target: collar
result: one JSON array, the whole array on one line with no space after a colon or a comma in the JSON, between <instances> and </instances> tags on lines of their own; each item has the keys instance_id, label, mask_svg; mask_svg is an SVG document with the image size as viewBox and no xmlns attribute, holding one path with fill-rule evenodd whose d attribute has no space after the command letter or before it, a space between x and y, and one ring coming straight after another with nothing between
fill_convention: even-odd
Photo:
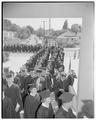
<instances>
[{"instance_id":1,"label":"collar","mask_svg":"<svg viewBox=\"0 0 96 120\"><path fill-rule=\"evenodd\" d=\"M30 93L31 96L35 97L36 94L34 94Z\"/></svg>"},{"instance_id":2,"label":"collar","mask_svg":"<svg viewBox=\"0 0 96 120\"><path fill-rule=\"evenodd\" d=\"M11 84L8 84L9 89L13 84L14 83L9 83Z\"/></svg>"},{"instance_id":3,"label":"collar","mask_svg":"<svg viewBox=\"0 0 96 120\"><path fill-rule=\"evenodd\" d=\"M72 111L75 116L77 116L77 113L71 108ZM62 108L67 112L68 112L68 108L67 110L62 104Z\"/></svg>"},{"instance_id":4,"label":"collar","mask_svg":"<svg viewBox=\"0 0 96 120\"><path fill-rule=\"evenodd\" d=\"M72 109L73 114L76 116L77 116L77 113Z\"/></svg>"},{"instance_id":5,"label":"collar","mask_svg":"<svg viewBox=\"0 0 96 120\"><path fill-rule=\"evenodd\" d=\"M67 110L62 104L62 108L67 112L68 112L68 108Z\"/></svg>"},{"instance_id":6,"label":"collar","mask_svg":"<svg viewBox=\"0 0 96 120\"><path fill-rule=\"evenodd\" d=\"M49 108L49 105L48 105L44 103L42 103L42 107L43 106L47 108Z\"/></svg>"}]
</instances>

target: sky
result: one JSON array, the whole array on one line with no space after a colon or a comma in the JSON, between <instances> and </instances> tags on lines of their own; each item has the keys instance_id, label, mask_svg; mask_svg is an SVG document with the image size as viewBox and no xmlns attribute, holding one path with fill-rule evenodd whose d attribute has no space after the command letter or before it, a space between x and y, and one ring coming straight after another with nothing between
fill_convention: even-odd
<instances>
[{"instance_id":1,"label":"sky","mask_svg":"<svg viewBox=\"0 0 96 120\"><path fill-rule=\"evenodd\" d=\"M6 19L11 20L11 22L16 24L20 26L20 27L24 27L28 25L32 26L34 29L35 30L39 29L40 27L43 28L44 28L44 22L42 21L45 21L45 29L49 29L49 18L8 18ZM74 24L78 24L82 26L82 18L51 18L50 22L51 20L50 24L51 22L51 29L58 30L62 29L63 24L64 26L64 21L67 20L68 22L68 27L71 28L71 25Z\"/></svg>"}]
</instances>

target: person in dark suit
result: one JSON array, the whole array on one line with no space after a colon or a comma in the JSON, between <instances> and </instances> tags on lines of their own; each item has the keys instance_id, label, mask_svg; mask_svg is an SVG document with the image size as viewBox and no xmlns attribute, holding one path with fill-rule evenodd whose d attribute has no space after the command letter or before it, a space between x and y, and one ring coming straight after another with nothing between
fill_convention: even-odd
<instances>
[{"instance_id":1,"label":"person in dark suit","mask_svg":"<svg viewBox=\"0 0 96 120\"><path fill-rule=\"evenodd\" d=\"M11 99L9 98L5 95L5 91L7 87L7 82L4 78L3 80L3 94L2 99L3 103L2 101L3 104L2 109L3 107L2 111L3 110L2 114L2 118L15 118L15 113L13 105Z\"/></svg>"},{"instance_id":2,"label":"person in dark suit","mask_svg":"<svg viewBox=\"0 0 96 120\"><path fill-rule=\"evenodd\" d=\"M71 93L65 92L58 98L62 100L62 104L58 111L56 112L55 117L56 118L76 118L76 114L75 116L76 112L73 111L72 106L72 101L73 95Z\"/></svg>"},{"instance_id":3,"label":"person in dark suit","mask_svg":"<svg viewBox=\"0 0 96 120\"><path fill-rule=\"evenodd\" d=\"M48 90L44 90L46 91L42 91L40 94L40 95L42 99L41 103L42 101L42 103L40 107L37 112L37 118L53 118L54 112L53 114L53 110L51 104L50 91Z\"/></svg>"},{"instance_id":4,"label":"person in dark suit","mask_svg":"<svg viewBox=\"0 0 96 120\"><path fill-rule=\"evenodd\" d=\"M30 86L29 84L29 89L30 93L26 98L24 106L24 118L36 118L36 112L38 108L38 107L40 104L40 98L37 92L36 85L35 84L31 84Z\"/></svg>"},{"instance_id":5,"label":"person in dark suit","mask_svg":"<svg viewBox=\"0 0 96 120\"><path fill-rule=\"evenodd\" d=\"M5 95L10 98L14 107L15 113L16 118L20 118L20 112L23 111L23 107L21 95L20 91L19 86L12 82L15 81L12 79L14 79L11 73L8 73L6 76L6 80L8 85L6 90L5 91Z\"/></svg>"}]
</instances>

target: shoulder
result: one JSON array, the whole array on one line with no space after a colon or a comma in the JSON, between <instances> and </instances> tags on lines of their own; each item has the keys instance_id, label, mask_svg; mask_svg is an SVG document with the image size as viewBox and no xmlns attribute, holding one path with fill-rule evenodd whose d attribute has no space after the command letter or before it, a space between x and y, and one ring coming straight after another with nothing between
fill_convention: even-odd
<instances>
[{"instance_id":1,"label":"shoulder","mask_svg":"<svg viewBox=\"0 0 96 120\"><path fill-rule=\"evenodd\" d=\"M25 99L25 103L27 103L28 104L30 100L30 95L27 95Z\"/></svg>"},{"instance_id":2,"label":"shoulder","mask_svg":"<svg viewBox=\"0 0 96 120\"><path fill-rule=\"evenodd\" d=\"M14 84L13 82L12 87L16 88L20 88L19 87L15 82Z\"/></svg>"},{"instance_id":3,"label":"shoulder","mask_svg":"<svg viewBox=\"0 0 96 120\"><path fill-rule=\"evenodd\" d=\"M20 90L18 85L14 83L13 82L12 87L14 90Z\"/></svg>"}]
</instances>

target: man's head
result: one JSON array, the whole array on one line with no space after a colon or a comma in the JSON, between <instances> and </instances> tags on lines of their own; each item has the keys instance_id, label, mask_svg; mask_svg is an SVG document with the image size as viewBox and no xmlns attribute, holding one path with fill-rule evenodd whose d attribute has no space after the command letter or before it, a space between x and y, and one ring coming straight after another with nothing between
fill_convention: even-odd
<instances>
[{"instance_id":1,"label":"man's head","mask_svg":"<svg viewBox=\"0 0 96 120\"><path fill-rule=\"evenodd\" d=\"M12 73L8 72L10 73L6 74L6 79L7 83L13 82L14 81L14 77L13 77Z\"/></svg>"},{"instance_id":2,"label":"man's head","mask_svg":"<svg viewBox=\"0 0 96 120\"><path fill-rule=\"evenodd\" d=\"M50 92L49 90L44 90L46 91L42 91L40 94L40 95L42 99L42 103L47 103L48 105L51 101Z\"/></svg>"},{"instance_id":3,"label":"man's head","mask_svg":"<svg viewBox=\"0 0 96 120\"><path fill-rule=\"evenodd\" d=\"M61 99L63 104L62 105L68 109L72 107L72 100L74 95L68 92L63 92L63 94L60 94L62 95L58 98Z\"/></svg>"},{"instance_id":4,"label":"man's head","mask_svg":"<svg viewBox=\"0 0 96 120\"><path fill-rule=\"evenodd\" d=\"M22 76L26 76L27 74L27 70L25 66L23 66L20 68L21 74Z\"/></svg>"},{"instance_id":5,"label":"man's head","mask_svg":"<svg viewBox=\"0 0 96 120\"><path fill-rule=\"evenodd\" d=\"M37 91L36 84L30 84L29 87L30 94L31 93L35 95L37 94Z\"/></svg>"},{"instance_id":6,"label":"man's head","mask_svg":"<svg viewBox=\"0 0 96 120\"><path fill-rule=\"evenodd\" d=\"M61 65L59 69L59 73L60 72L64 71L64 65Z\"/></svg>"},{"instance_id":7,"label":"man's head","mask_svg":"<svg viewBox=\"0 0 96 120\"><path fill-rule=\"evenodd\" d=\"M51 99L52 98L48 97L44 99L43 98L43 102L49 104L50 104L51 100Z\"/></svg>"},{"instance_id":8,"label":"man's head","mask_svg":"<svg viewBox=\"0 0 96 120\"><path fill-rule=\"evenodd\" d=\"M76 74L74 70L72 70L71 69L70 74L73 78L77 78Z\"/></svg>"},{"instance_id":9,"label":"man's head","mask_svg":"<svg viewBox=\"0 0 96 120\"><path fill-rule=\"evenodd\" d=\"M13 75L14 78L15 73L11 70L8 72Z\"/></svg>"}]
</instances>

